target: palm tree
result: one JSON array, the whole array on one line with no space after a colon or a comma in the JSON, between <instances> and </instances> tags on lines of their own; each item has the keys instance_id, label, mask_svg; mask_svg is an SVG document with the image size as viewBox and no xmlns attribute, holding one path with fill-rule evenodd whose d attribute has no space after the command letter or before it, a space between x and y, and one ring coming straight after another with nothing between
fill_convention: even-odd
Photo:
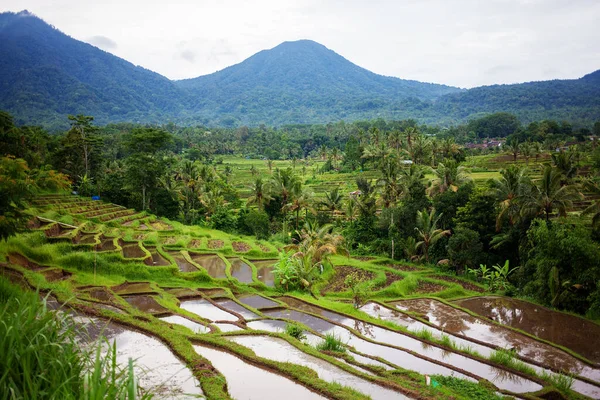
<instances>
[{"instance_id":1,"label":"palm tree","mask_svg":"<svg viewBox=\"0 0 600 400\"><path fill-rule=\"evenodd\" d=\"M449 236L452 232L449 230L442 230L437 228L437 224L442 215L442 214L437 216L434 208L430 214L427 210L419 211L417 213L417 226L415 229L417 232L420 240L416 245L424 254L426 262L429 263L429 250L438 240L445 236Z\"/></svg>"},{"instance_id":2,"label":"palm tree","mask_svg":"<svg viewBox=\"0 0 600 400\"><path fill-rule=\"evenodd\" d=\"M576 161L577 155L576 151L561 151L558 153L552 153L551 157L553 165L563 174L567 181L569 181L576 175L577 171L577 165Z\"/></svg>"},{"instance_id":3,"label":"palm tree","mask_svg":"<svg viewBox=\"0 0 600 400\"><path fill-rule=\"evenodd\" d=\"M308 214L308 211L313 211L312 206L313 202L312 201L313 193L306 191L302 191L294 196L289 203L284 206L284 210L287 211L295 212L295 229L298 230L300 212L305 209Z\"/></svg>"},{"instance_id":4,"label":"palm tree","mask_svg":"<svg viewBox=\"0 0 600 400\"><path fill-rule=\"evenodd\" d=\"M399 170L397 161L395 157L391 156L382 161L381 168L382 176L377 183L382 189L382 199L384 207L388 208L391 206L395 206L399 197L403 190L402 184L399 178Z\"/></svg>"},{"instance_id":5,"label":"palm tree","mask_svg":"<svg viewBox=\"0 0 600 400\"><path fill-rule=\"evenodd\" d=\"M521 145L518 140L513 140L505 146L508 150L513 156L513 161L517 162L517 159L518 155L521 150Z\"/></svg>"},{"instance_id":6,"label":"palm tree","mask_svg":"<svg viewBox=\"0 0 600 400\"><path fill-rule=\"evenodd\" d=\"M426 164L431 155L432 147L431 140L422 135L418 135L414 137L412 146L408 150L411 157L413 163L420 164Z\"/></svg>"},{"instance_id":7,"label":"palm tree","mask_svg":"<svg viewBox=\"0 0 600 400\"><path fill-rule=\"evenodd\" d=\"M595 227L600 224L600 197L599 197L590 204L582 213L584 215L592 215L592 226ZM600 182L588 180L584 183L584 189L592 194L600 196Z\"/></svg>"},{"instance_id":8,"label":"palm tree","mask_svg":"<svg viewBox=\"0 0 600 400\"><path fill-rule=\"evenodd\" d=\"M263 182L262 178L257 178L252 188L252 192L251 196L247 199L247 205L257 204L259 212L263 210L265 202L269 202L272 198L267 190L267 185Z\"/></svg>"},{"instance_id":9,"label":"palm tree","mask_svg":"<svg viewBox=\"0 0 600 400\"><path fill-rule=\"evenodd\" d=\"M269 159L268 159L266 163L270 173L272 173L273 164L273 160Z\"/></svg>"},{"instance_id":10,"label":"palm tree","mask_svg":"<svg viewBox=\"0 0 600 400\"><path fill-rule=\"evenodd\" d=\"M492 191L500 205L500 211L497 217L496 224L496 229L499 231L505 217L508 218L510 225L514 225L520 214L520 201L531 187L531 183L526 174L527 170L514 165L512 165L500 172L502 178L492 181L491 186Z\"/></svg>"},{"instance_id":11,"label":"palm tree","mask_svg":"<svg viewBox=\"0 0 600 400\"><path fill-rule=\"evenodd\" d=\"M391 154L391 150L386 143L381 143L377 145L370 144L365 147L363 153L361 157L370 161L373 161L377 168L380 168L385 159Z\"/></svg>"},{"instance_id":12,"label":"palm tree","mask_svg":"<svg viewBox=\"0 0 600 400\"><path fill-rule=\"evenodd\" d=\"M573 201L583 198L581 193L577 192L573 186L569 185L562 186L563 175L558 169L547 165L544 170L540 182L532 187L532 190L528 192L524 198L523 205L521 209L521 215L535 215L544 214L546 221L548 221L551 214L556 209L559 216L566 216L567 209L573 206Z\"/></svg>"},{"instance_id":13,"label":"palm tree","mask_svg":"<svg viewBox=\"0 0 600 400\"><path fill-rule=\"evenodd\" d=\"M292 202L293 199L301 193L302 184L298 176L294 174L293 170L290 168L284 169L284 170L277 168L274 173L269 183L269 190L272 195L277 195L281 198L282 204L282 211L286 211L287 204Z\"/></svg>"},{"instance_id":14,"label":"palm tree","mask_svg":"<svg viewBox=\"0 0 600 400\"><path fill-rule=\"evenodd\" d=\"M448 190L457 191L459 186L471 179L466 174L464 167L459 165L454 159L449 159L443 163L439 163L438 168L433 171L437 178L430 190L431 193L442 193Z\"/></svg>"},{"instance_id":15,"label":"palm tree","mask_svg":"<svg viewBox=\"0 0 600 400\"><path fill-rule=\"evenodd\" d=\"M345 206L345 213L347 218L349 218L350 222L353 222L356 216L358 208L357 203L355 198L351 198L346 201Z\"/></svg>"},{"instance_id":16,"label":"palm tree","mask_svg":"<svg viewBox=\"0 0 600 400\"><path fill-rule=\"evenodd\" d=\"M325 192L325 199L319 202L319 205L323 206L332 216L341 209L342 205L343 197L338 187L334 187L330 192Z\"/></svg>"},{"instance_id":17,"label":"palm tree","mask_svg":"<svg viewBox=\"0 0 600 400\"><path fill-rule=\"evenodd\" d=\"M523 156L524 156L526 161L526 165L529 165L529 160L530 158L533 154L533 147L531 143L530 142L526 142L521 145L521 152Z\"/></svg>"},{"instance_id":18,"label":"palm tree","mask_svg":"<svg viewBox=\"0 0 600 400\"><path fill-rule=\"evenodd\" d=\"M256 166L254 165L253 164L250 168L250 172L253 177L256 177L254 176L258 175L258 170Z\"/></svg>"},{"instance_id":19,"label":"palm tree","mask_svg":"<svg viewBox=\"0 0 600 400\"><path fill-rule=\"evenodd\" d=\"M328 260L329 256L333 254L349 254L344 246L344 238L333 231L333 225L327 224L319 228L313 223L307 222L299 233L300 241L296 244L286 247L312 256L309 258L314 265L320 263L324 260Z\"/></svg>"}]
</instances>

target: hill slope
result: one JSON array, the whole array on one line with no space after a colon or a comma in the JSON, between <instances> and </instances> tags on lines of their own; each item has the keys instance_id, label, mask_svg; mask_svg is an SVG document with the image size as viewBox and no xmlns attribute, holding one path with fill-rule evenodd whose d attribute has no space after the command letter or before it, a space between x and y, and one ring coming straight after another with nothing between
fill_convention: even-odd
<instances>
[{"instance_id":1,"label":"hill slope","mask_svg":"<svg viewBox=\"0 0 600 400\"><path fill-rule=\"evenodd\" d=\"M406 80L378 75L356 65L324 46L308 39L292 42L285 42L272 49L259 52L241 63L212 74L192 79L177 81L178 86L188 90L195 100L194 109L205 108L200 113L210 118L229 113L247 123L265 122L287 123L309 122L313 120L338 119L374 116L379 112L396 108L406 103L420 103L412 100L429 101L448 93L461 92L459 88ZM256 120L257 114L262 115L263 121Z\"/></svg>"},{"instance_id":2,"label":"hill slope","mask_svg":"<svg viewBox=\"0 0 600 400\"><path fill-rule=\"evenodd\" d=\"M163 123L170 120L182 124L196 124L230 126L268 124L326 123L330 121L381 118L395 120L413 118L423 123L454 124L488 113L503 111L514 113L524 122L545 118L566 119L579 124L589 124L600 119L600 70L576 80L560 80L510 85L496 85L464 90L452 87L382 76L361 68L316 42L305 40L283 43L273 49L261 51L241 63L212 74L179 81L173 81L66 35L29 13L0 13L0 109L10 111L19 123L40 124L52 129L66 127L68 114L92 114L99 123L126 121L146 123Z\"/></svg>"},{"instance_id":3,"label":"hill slope","mask_svg":"<svg viewBox=\"0 0 600 400\"><path fill-rule=\"evenodd\" d=\"M65 123L64 115L82 113L95 116L100 122L115 121L157 121L163 116L177 113L183 96L171 81L160 75L135 65L92 46L69 37L28 12L0 14L0 107L13 113L23 122L52 124L56 118L61 123Z\"/></svg>"}]
</instances>

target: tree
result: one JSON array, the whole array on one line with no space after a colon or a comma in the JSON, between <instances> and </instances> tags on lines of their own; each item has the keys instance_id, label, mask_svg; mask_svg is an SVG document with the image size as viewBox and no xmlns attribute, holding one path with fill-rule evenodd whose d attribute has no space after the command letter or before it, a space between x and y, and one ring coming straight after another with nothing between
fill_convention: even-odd
<instances>
[{"instance_id":1,"label":"tree","mask_svg":"<svg viewBox=\"0 0 600 400\"><path fill-rule=\"evenodd\" d=\"M531 188L531 183L526 174L527 170L514 165L512 165L500 172L502 178L493 180L490 184L492 192L496 198L500 207L500 211L497 216L496 223L496 228L499 232L503 219L508 219L510 225L514 225L520 215L521 200L527 195Z\"/></svg>"},{"instance_id":2,"label":"tree","mask_svg":"<svg viewBox=\"0 0 600 400\"><path fill-rule=\"evenodd\" d=\"M323 207L333 216L334 216L337 211L341 210L342 207L343 197L338 187L334 187L331 191L325 193L325 199L318 203Z\"/></svg>"},{"instance_id":3,"label":"tree","mask_svg":"<svg viewBox=\"0 0 600 400\"><path fill-rule=\"evenodd\" d=\"M508 150L513 156L513 161L517 162L517 159L518 155L521 150L521 145L518 139L515 139L510 141L510 142L505 145Z\"/></svg>"},{"instance_id":4,"label":"tree","mask_svg":"<svg viewBox=\"0 0 600 400\"><path fill-rule=\"evenodd\" d=\"M561 181L563 176L559 170L548 165L544 169L540 182L532 187L532 190L528 191L523 198L523 206L521 210L521 215L530 215L535 216L543 214L547 222L554 210L557 210L559 216L566 216L567 209L573 206L573 201L583 198L581 194L572 186L568 185L562 186Z\"/></svg>"},{"instance_id":5,"label":"tree","mask_svg":"<svg viewBox=\"0 0 600 400\"><path fill-rule=\"evenodd\" d=\"M46 169L36 170L31 170L24 159L16 159L12 156L0 157L0 239L6 239L16 233L23 225L27 217L23 212L27 207L27 201L31 199L39 190L50 190L54 191L68 188L70 183L66 176L55 171Z\"/></svg>"},{"instance_id":6,"label":"tree","mask_svg":"<svg viewBox=\"0 0 600 400\"><path fill-rule=\"evenodd\" d=\"M91 125L95 117L80 115L75 116L69 115L68 118L70 120L71 128L67 135L69 145L76 146L79 148L82 153L82 157L84 168L84 175L90 177L90 160L91 154L99 144L99 140L96 135L97 128Z\"/></svg>"},{"instance_id":7,"label":"tree","mask_svg":"<svg viewBox=\"0 0 600 400\"><path fill-rule=\"evenodd\" d=\"M282 169L277 168L274 173L269 182L269 190L272 196L278 196L281 200L282 210L285 215L287 204L292 202L294 198L302 192L302 185L298 176L294 174L292 168Z\"/></svg>"},{"instance_id":8,"label":"tree","mask_svg":"<svg viewBox=\"0 0 600 400\"><path fill-rule=\"evenodd\" d=\"M588 180L584 182L583 186L586 191L594 195L596 199L592 201L590 205L581 213L584 215L592 215L592 226L596 227L600 226L600 184L598 181Z\"/></svg>"},{"instance_id":9,"label":"tree","mask_svg":"<svg viewBox=\"0 0 600 400\"><path fill-rule=\"evenodd\" d=\"M449 159L443 163L439 163L438 168L433 171L437 178L430 189L430 194L442 193L448 190L457 191L459 186L470 180L465 171L464 167L459 165L455 160Z\"/></svg>"},{"instance_id":10,"label":"tree","mask_svg":"<svg viewBox=\"0 0 600 400\"><path fill-rule=\"evenodd\" d=\"M437 228L437 224L442 214L436 216L436 212L433 208L431 212L425 210L417 212L417 226L415 229L420 240L417 244L417 247L421 250L425 257L425 261L429 264L429 250L435 243L443 237L451 234L450 230L442 230Z\"/></svg>"},{"instance_id":11,"label":"tree","mask_svg":"<svg viewBox=\"0 0 600 400\"><path fill-rule=\"evenodd\" d=\"M483 249L483 245L480 239L479 233L470 229L462 227L459 227L450 238L447 246L448 256L452 264L457 270L460 268L472 268L477 265L482 261Z\"/></svg>"},{"instance_id":12,"label":"tree","mask_svg":"<svg viewBox=\"0 0 600 400\"><path fill-rule=\"evenodd\" d=\"M267 183L263 182L262 178L257 178L251 190L251 194L247 201L248 205L256 204L259 211L262 211L264 208L264 203L270 201L272 197L270 195L267 190Z\"/></svg>"}]
</instances>

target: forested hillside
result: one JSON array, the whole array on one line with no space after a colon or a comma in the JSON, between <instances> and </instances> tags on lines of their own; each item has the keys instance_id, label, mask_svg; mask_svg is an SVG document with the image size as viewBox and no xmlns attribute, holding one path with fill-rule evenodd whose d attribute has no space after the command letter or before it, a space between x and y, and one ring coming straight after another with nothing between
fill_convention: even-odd
<instances>
[{"instance_id":1,"label":"forested hillside","mask_svg":"<svg viewBox=\"0 0 600 400\"><path fill-rule=\"evenodd\" d=\"M576 126L589 126L600 117L600 80L597 72L576 80L561 80L481 87L469 90L378 75L362 68L316 42L305 40L283 43L273 49L261 51L243 62L212 74L187 80L173 81L66 35L28 12L0 14L0 109L12 112L18 124L40 124L52 130L66 128L66 116L70 114L91 114L101 123L126 121L141 123L155 123L171 121L181 125L196 125L230 127L268 125L308 124L381 118L385 120L414 119L418 122L446 126L464 122L494 112L512 112L524 123L545 119L568 120Z\"/></svg>"}]
</instances>

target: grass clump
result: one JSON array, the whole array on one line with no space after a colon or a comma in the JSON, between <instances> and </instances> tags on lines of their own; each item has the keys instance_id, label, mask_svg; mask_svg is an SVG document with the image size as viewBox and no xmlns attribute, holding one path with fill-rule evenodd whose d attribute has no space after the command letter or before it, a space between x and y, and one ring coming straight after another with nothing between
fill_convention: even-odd
<instances>
[{"instance_id":1,"label":"grass clump","mask_svg":"<svg viewBox=\"0 0 600 400\"><path fill-rule=\"evenodd\" d=\"M432 341L434 340L433 334L430 329L425 328L423 328L416 332L416 335L420 338L425 340Z\"/></svg>"},{"instance_id":2,"label":"grass clump","mask_svg":"<svg viewBox=\"0 0 600 400\"><path fill-rule=\"evenodd\" d=\"M306 337L306 336L303 329L299 326L295 324L287 324L285 328L285 332L286 334L295 338L301 341L307 338Z\"/></svg>"},{"instance_id":3,"label":"grass clump","mask_svg":"<svg viewBox=\"0 0 600 400\"><path fill-rule=\"evenodd\" d=\"M554 386L561 391L568 394L571 390L574 380L573 376L558 373L554 373L550 374L550 373L543 372L542 377L545 380L551 382L553 386Z\"/></svg>"},{"instance_id":4,"label":"grass clump","mask_svg":"<svg viewBox=\"0 0 600 400\"><path fill-rule=\"evenodd\" d=\"M527 365L523 362L515 358L515 354L513 352L501 349L497 349L491 354L489 358L492 362L506 366L527 374L535 376L537 375L535 370L531 367Z\"/></svg>"},{"instance_id":5,"label":"grass clump","mask_svg":"<svg viewBox=\"0 0 600 400\"><path fill-rule=\"evenodd\" d=\"M346 352L345 346L340 337L332 333L328 333L323 341L317 344L316 348L321 351L330 351L343 353Z\"/></svg>"},{"instance_id":6,"label":"grass clump","mask_svg":"<svg viewBox=\"0 0 600 400\"><path fill-rule=\"evenodd\" d=\"M462 379L450 376L435 375L431 377L443 387L451 390L459 394L464 398L470 399L487 400L501 400L504 398L494 393L494 391L480 384Z\"/></svg>"},{"instance_id":7,"label":"grass clump","mask_svg":"<svg viewBox=\"0 0 600 400\"><path fill-rule=\"evenodd\" d=\"M45 302L40 302L36 293L22 291L0 275L0 399L75 399L96 400L109 398L134 400L139 398L148 399L150 395L142 395L137 387L131 363L128 369L123 370L116 364L116 349L113 345L112 353L101 355L99 345L96 351L83 349L76 339L76 328L70 314L51 311L47 309Z\"/></svg>"}]
</instances>

